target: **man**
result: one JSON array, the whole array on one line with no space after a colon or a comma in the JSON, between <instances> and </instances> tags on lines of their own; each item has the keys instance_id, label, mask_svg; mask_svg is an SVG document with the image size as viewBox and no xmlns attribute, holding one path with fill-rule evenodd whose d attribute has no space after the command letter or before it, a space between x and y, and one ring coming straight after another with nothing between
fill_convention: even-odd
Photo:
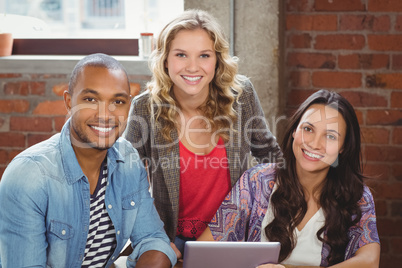
<instances>
[{"instance_id":1,"label":"man","mask_svg":"<svg viewBox=\"0 0 402 268\"><path fill-rule=\"evenodd\" d=\"M0 183L0 267L110 267L115 260L129 238L134 251L127 259L127 267L170 267L175 265L176 256L169 244L169 240L149 194L146 172L135 150L127 141L119 137L125 128L131 99L128 77L122 65L111 57L103 54L93 54L82 59L73 70L68 89L64 94L64 101L70 117L59 134L26 150L14 158L5 171Z\"/></svg>"}]
</instances>

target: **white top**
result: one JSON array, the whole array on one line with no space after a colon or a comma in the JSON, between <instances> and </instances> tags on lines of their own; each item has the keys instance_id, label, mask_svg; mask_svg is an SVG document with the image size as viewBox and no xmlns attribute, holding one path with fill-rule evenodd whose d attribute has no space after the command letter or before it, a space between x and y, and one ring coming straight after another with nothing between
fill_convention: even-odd
<instances>
[{"instance_id":1,"label":"white top","mask_svg":"<svg viewBox=\"0 0 402 268\"><path fill-rule=\"evenodd\" d=\"M320 266L321 262L322 242L318 240L316 234L320 228L322 228L325 222L325 216L321 207L312 217L300 232L296 227L293 235L296 237L296 245L289 257L281 263L291 265L312 266ZM273 219L273 209L271 204L271 200L269 200L267 211L262 223L261 240L262 242L269 241L265 234L264 229ZM276 189L276 185L275 185L272 194Z\"/></svg>"}]
</instances>

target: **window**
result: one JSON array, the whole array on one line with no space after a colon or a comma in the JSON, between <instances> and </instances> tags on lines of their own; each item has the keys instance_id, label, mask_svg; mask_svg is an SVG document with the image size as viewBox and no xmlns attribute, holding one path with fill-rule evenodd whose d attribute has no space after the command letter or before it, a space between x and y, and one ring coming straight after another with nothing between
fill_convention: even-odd
<instances>
[{"instance_id":1,"label":"window","mask_svg":"<svg viewBox=\"0 0 402 268\"><path fill-rule=\"evenodd\" d=\"M15 40L13 54L24 54L28 50L32 49L32 44L43 50L50 49L56 54L69 54L62 51L71 49L75 46L87 46L88 42L93 44L119 50L116 46L125 46L122 44L128 41L128 45L136 45L138 50L138 39L141 32L151 32L157 35L164 25L174 17L183 12L184 6L183 0L62 0L0 0L0 12L5 11L5 16L1 14L0 23L4 31L12 32ZM54 46L47 45L49 41L53 42ZM41 52L28 54L43 54ZM82 54L89 54L85 50Z\"/></svg>"}]
</instances>

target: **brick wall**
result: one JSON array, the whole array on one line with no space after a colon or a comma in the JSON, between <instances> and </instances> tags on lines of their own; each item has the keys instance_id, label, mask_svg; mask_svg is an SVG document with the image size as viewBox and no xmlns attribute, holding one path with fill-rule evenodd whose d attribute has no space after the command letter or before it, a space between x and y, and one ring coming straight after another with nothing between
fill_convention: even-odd
<instances>
[{"instance_id":1,"label":"brick wall","mask_svg":"<svg viewBox=\"0 0 402 268\"><path fill-rule=\"evenodd\" d=\"M285 0L285 41L286 73L287 107L290 112L309 95L320 88L336 90L346 97L355 107L362 128L364 144L365 173L375 177L367 182L372 188L375 196L379 230L382 246L381 267L398 267L402 261L402 74L402 1L398 0ZM68 74L1 73L0 78L0 177L11 159L22 150L59 132L65 120L65 109L62 100L62 92L67 88ZM142 85L148 78L131 75L130 79L135 83L133 88L137 90L140 83Z\"/></svg>"},{"instance_id":2,"label":"brick wall","mask_svg":"<svg viewBox=\"0 0 402 268\"><path fill-rule=\"evenodd\" d=\"M322 88L338 91L352 103L357 113L363 134L363 142L365 173L374 177L366 182L372 187L376 205L379 231L382 244L381 267L398 267L402 261L402 74L402 1L398 0L286 0L285 15L285 59L287 83L287 107L290 112L311 93Z\"/></svg>"},{"instance_id":3,"label":"brick wall","mask_svg":"<svg viewBox=\"0 0 402 268\"><path fill-rule=\"evenodd\" d=\"M0 73L0 178L11 159L16 155L23 150L35 144L48 138L52 135L60 131L67 117L63 99L63 92L68 89L68 84L69 74L38 74ZM140 87L149 79L149 76L140 76L130 75L131 87L131 94L136 95L140 91Z\"/></svg>"}]
</instances>

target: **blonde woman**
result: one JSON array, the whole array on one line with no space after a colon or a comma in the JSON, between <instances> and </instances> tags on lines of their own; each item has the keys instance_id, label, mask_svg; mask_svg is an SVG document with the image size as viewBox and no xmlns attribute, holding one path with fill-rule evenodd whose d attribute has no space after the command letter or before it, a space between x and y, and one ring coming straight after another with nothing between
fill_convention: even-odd
<instances>
[{"instance_id":1,"label":"blonde woman","mask_svg":"<svg viewBox=\"0 0 402 268\"><path fill-rule=\"evenodd\" d=\"M188 10L165 26L158 37L155 49L150 60L150 67L153 74L146 91L132 101L128 126L125 136L137 149L141 158L148 167L155 205L164 223L167 234L181 251L186 240L194 240L204 231L223 199L249 165L247 156L250 152L259 162L278 162L281 156L280 149L275 138L268 129L261 106L254 88L248 79L237 74L237 61L229 55L229 47L221 27L213 17L204 11L196 10Z\"/></svg>"}]
</instances>

